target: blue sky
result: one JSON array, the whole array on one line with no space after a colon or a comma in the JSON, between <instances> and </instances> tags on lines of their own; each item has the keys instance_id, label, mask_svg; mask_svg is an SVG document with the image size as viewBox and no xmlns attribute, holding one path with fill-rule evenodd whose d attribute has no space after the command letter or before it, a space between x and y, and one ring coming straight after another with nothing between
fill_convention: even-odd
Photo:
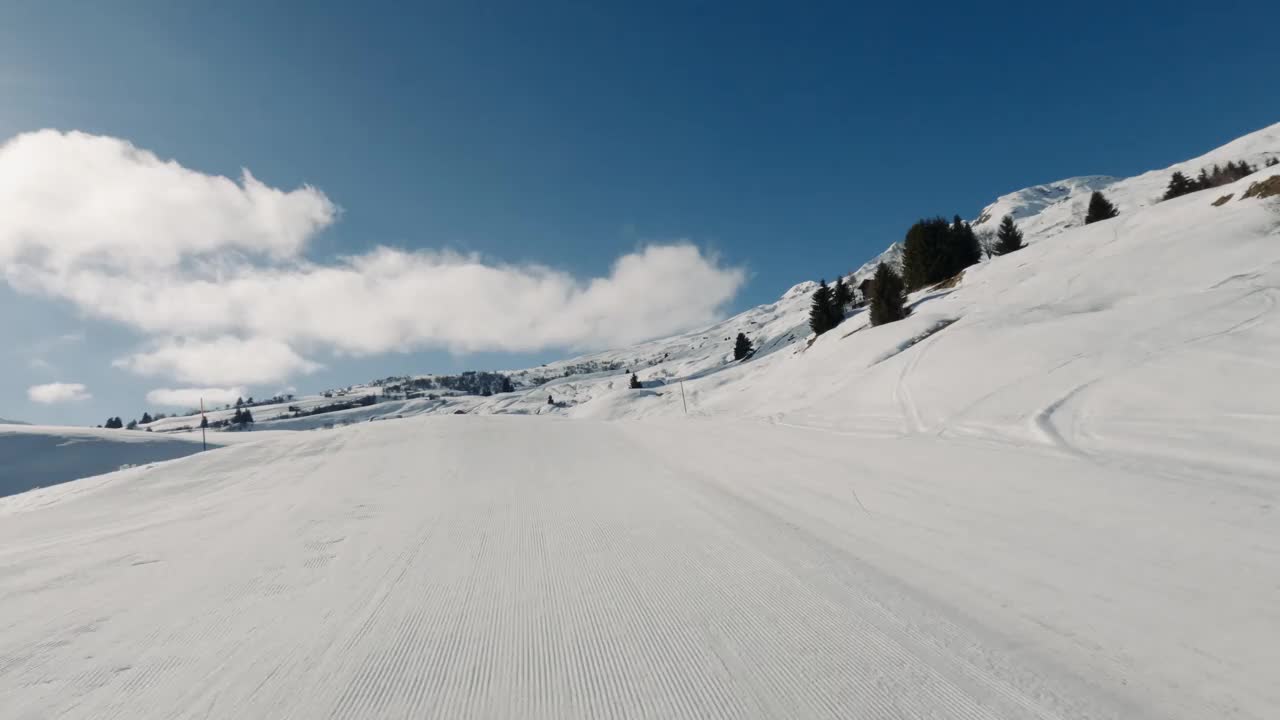
<instances>
[{"instance_id":1,"label":"blue sky","mask_svg":"<svg viewBox=\"0 0 1280 720\"><path fill-rule=\"evenodd\" d=\"M745 281L724 285L723 313L770 301L794 283L855 268L925 214L974 214L999 194L1038 182L1082 174L1131 174L1192 156L1280 118L1274 71L1280 47L1249 29L1275 26L1280 7L1225 3L1151 13L1149 5L1114 3L1092 12L1087 6L988 3L978 10L948 3L886 4L864 11L848 4L664 3L290 3L8 3L0 13L0 139L47 127L118 138L198 173L238 178L242 167L267 186L289 192L309 183L340 210L332 222L319 221L298 259L323 264L389 247L409 252L453 249L494 267L541 265L583 282L608 276L618 257L685 240L697 247L706 272L743 268ZM567 346L598 344L618 336L546 330L514 349L458 336L434 343L431 328L414 330L411 352L388 352L385 336L354 348L322 338L287 339L307 363L268 382L240 382L225 373L140 372L112 362L164 342L176 329L103 316L102 303L14 288L0 286L0 416L46 422L99 423L108 415L137 416L154 388L239 385L258 395L291 385L305 391L399 373L524 366L565 355ZM27 387L52 382L83 383L92 399L54 404L30 402ZM228 325L210 333L266 337L272 330ZM468 305L466 293L432 300L455 308ZM616 302L630 306L647 301L621 292ZM651 297L680 292L658 281ZM266 293L257 307L272 308L278 299Z\"/></svg>"}]
</instances>

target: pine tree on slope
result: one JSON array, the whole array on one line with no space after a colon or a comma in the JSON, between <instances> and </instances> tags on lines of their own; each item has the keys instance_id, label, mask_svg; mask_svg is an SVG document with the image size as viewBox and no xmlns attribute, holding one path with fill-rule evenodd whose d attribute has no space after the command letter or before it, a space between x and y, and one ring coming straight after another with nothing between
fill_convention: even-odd
<instances>
[{"instance_id":1,"label":"pine tree on slope","mask_svg":"<svg viewBox=\"0 0 1280 720\"><path fill-rule=\"evenodd\" d=\"M876 326L902 319L908 316L910 312L906 305L906 292L902 278L885 263L880 263L877 269L871 295L869 312L871 325Z\"/></svg>"},{"instance_id":2,"label":"pine tree on slope","mask_svg":"<svg viewBox=\"0 0 1280 720\"><path fill-rule=\"evenodd\" d=\"M907 288L914 290L937 282L947 277L946 272L949 266L946 250L950 233L950 226L943 218L938 217L930 219L923 219L914 224L908 231L904 239L902 259L903 269L902 278Z\"/></svg>"},{"instance_id":3,"label":"pine tree on slope","mask_svg":"<svg viewBox=\"0 0 1280 720\"><path fill-rule=\"evenodd\" d=\"M952 260L952 264L946 277L954 276L962 270L981 261L982 254L981 245L971 225L956 214L951 229L950 253Z\"/></svg>"},{"instance_id":4,"label":"pine tree on slope","mask_svg":"<svg viewBox=\"0 0 1280 720\"><path fill-rule=\"evenodd\" d=\"M819 336L833 328L832 297L831 291L824 279L813 293L810 312L810 326L812 331Z\"/></svg>"},{"instance_id":5,"label":"pine tree on slope","mask_svg":"<svg viewBox=\"0 0 1280 720\"><path fill-rule=\"evenodd\" d=\"M640 389L643 387L641 383L638 379L637 374L633 373L630 378L630 382L629 385L630 389Z\"/></svg>"},{"instance_id":6,"label":"pine tree on slope","mask_svg":"<svg viewBox=\"0 0 1280 720\"><path fill-rule=\"evenodd\" d=\"M1085 219L1085 225L1100 221L1116 217L1119 213L1118 209L1099 191L1094 191L1091 197Z\"/></svg>"},{"instance_id":7,"label":"pine tree on slope","mask_svg":"<svg viewBox=\"0 0 1280 720\"><path fill-rule=\"evenodd\" d=\"M1179 171L1175 171L1171 177L1163 199L1167 200L1185 195L1196 190L1196 188L1192 181Z\"/></svg>"},{"instance_id":8,"label":"pine tree on slope","mask_svg":"<svg viewBox=\"0 0 1280 720\"><path fill-rule=\"evenodd\" d=\"M1002 220L997 232L997 242L993 250L995 255L1004 255L1025 247L1022 232L1017 227L1011 215L1005 215Z\"/></svg>"},{"instance_id":9,"label":"pine tree on slope","mask_svg":"<svg viewBox=\"0 0 1280 720\"><path fill-rule=\"evenodd\" d=\"M745 334L740 332L737 336L734 348L734 361L740 361L752 355L754 351L754 347Z\"/></svg>"}]
</instances>

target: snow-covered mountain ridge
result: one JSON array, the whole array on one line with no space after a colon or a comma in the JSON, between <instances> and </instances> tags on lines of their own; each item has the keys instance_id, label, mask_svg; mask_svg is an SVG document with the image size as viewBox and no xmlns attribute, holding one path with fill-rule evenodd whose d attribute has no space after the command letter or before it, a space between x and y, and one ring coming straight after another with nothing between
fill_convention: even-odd
<instances>
[{"instance_id":1,"label":"snow-covered mountain ridge","mask_svg":"<svg viewBox=\"0 0 1280 720\"><path fill-rule=\"evenodd\" d=\"M913 298L922 317L927 309L955 304L975 292L979 278L993 274L1012 283L971 311L992 312L1024 283L1006 272L1009 267L1026 267L1038 284L1067 283L1075 288L1089 275L1114 277L1115 288L1098 288L1104 295L1135 295L1138 289L1112 261L1088 261L1083 246L1095 244L1099 232L1112 239L1107 252L1122 253L1129 243L1164 255L1173 241L1164 239L1167 222L1193 237L1221 237L1241 215L1260 218L1256 232L1268 232L1269 213L1242 201L1217 208L1211 202L1231 192L1238 198L1251 183L1280 173L1280 167L1263 167L1269 159L1280 158L1280 122L1197 157L1130 178L1083 176L1035 186L1004 195L982 210L974 221L976 230L992 230L1004 214L1012 214L1025 232L1028 250L969 269L960 289L950 298L921 294ZM512 373L519 386L546 382L539 390L489 398L460 398L437 411L500 412L577 412L576 405L626 387L627 371L636 372L647 387L660 389L679 378L686 382L686 400L699 408L718 382L710 377L725 372L727 377L763 372L761 366L784 362L771 356L789 357L803 350L810 333L807 327L809 299L815 283L798 283L774 303L753 308L706 329L610 351L595 353ZM1167 202L1158 202L1173 171L1194 175L1201 168L1243 159L1260 170L1236 185L1206 190ZM1121 217L1094 227L1082 227L1087 198L1096 189L1102 189L1120 209ZM1191 262L1197 254L1221 256L1222 248L1207 244L1186 248L1192 273L1212 281L1215 262ZM731 361L735 333L746 332L760 350L739 372ZM902 245L895 243L850 276L856 282L870 274L881 260L900 267ZM1175 265L1143 265L1131 270L1152 282L1175 273ZM865 327L865 319L857 314L832 334L843 336ZM1062 248L1039 250L1035 246L1068 233ZM683 412L651 398L638 402L650 409ZM602 367L597 373L573 373L574 368ZM1070 277L1063 277L1067 262L1078 266ZM563 407L551 408L545 403L548 393ZM1079 300L1081 306L1101 306L1098 299ZM1154 236L1146 236L1148 221L1159 227ZM874 331L878 334L893 333L888 328ZM1123 238L1122 228L1134 237ZM825 335L819 344L831 342Z\"/></svg>"},{"instance_id":2,"label":"snow-covered mountain ridge","mask_svg":"<svg viewBox=\"0 0 1280 720\"><path fill-rule=\"evenodd\" d=\"M430 391L409 399L393 399L337 413L293 418L285 406L253 408L259 428L300 429L419 414L549 414L598 417L622 417L661 414L710 413L774 417L778 410L765 403L744 402L749 387L753 395L768 394L778 406L800 411L804 404L822 400L800 390L811 383L829 387L855 374L868 373L869 388L883 385L876 366L901 351L898 346L930 332L931 323L996 316L1013 325L1033 324L1034 319L1064 321L1051 313L1093 320L1100 335L1110 331L1113 320L1104 312L1118 303L1132 303L1192 290L1196 281L1229 285L1228 276L1247 274L1272 261L1271 251L1259 246L1255 260L1219 269L1232 255L1213 243L1229 243L1232 225L1253 217L1248 232L1253 241L1270 232L1266 204L1239 201L1215 208L1210 202L1231 192L1238 198L1250 183L1280 172L1264 165L1280 155L1280 123L1245 136L1203 155L1129 178L1083 176L1033 186L1004 195L983 209L973 221L978 232L991 231L1005 213L1013 215L1026 235L1027 250L970 268L955 291L916 294L916 317L895 326L868 331L861 312L808 349L808 307L814 282L798 283L775 302L755 307L701 330L509 372L517 391L487 397ZM1167 202L1158 202L1174 170L1194 176L1200 168L1242 159L1260 170L1236 185L1202 191ZM822 369L799 357L824 353L826 347L856 332L859 340L848 343L869 366ZM1083 215L1090 193L1101 188L1122 212L1118 219L1083 228ZM901 243L894 243L850 276L855 283L870 274L880 261L901 264ZM732 362L732 344L738 331L748 334L758 350L747 363ZM1133 268L1122 265L1129 253L1166 257L1177 244L1175 237L1185 237L1184 253L1158 265L1135 257ZM897 422L852 424L896 426L899 431L919 424L899 406ZM168 418L154 429L191 427L190 419ZM1030 296L1025 307L1010 301L1041 285L1047 296ZM869 405L851 404L840 424L848 424ZM636 372L648 392L628 391L628 378ZM346 391L356 396L382 389L359 385ZM320 398L304 398L289 405L324 403ZM786 375L785 388L766 381L766 374L779 381ZM1082 344L1073 355L1089 356L1090 348ZM964 321L946 334L963 335ZM998 346L996 339L986 339L985 346ZM1022 377L1028 369L1009 370ZM1152 282L1144 288L1134 278Z\"/></svg>"}]
</instances>

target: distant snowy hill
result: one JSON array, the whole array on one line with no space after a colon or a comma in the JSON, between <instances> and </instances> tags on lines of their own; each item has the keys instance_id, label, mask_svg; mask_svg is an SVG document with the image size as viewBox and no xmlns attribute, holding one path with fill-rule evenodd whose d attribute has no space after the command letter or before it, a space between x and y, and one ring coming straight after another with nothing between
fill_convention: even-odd
<instances>
[{"instance_id":1,"label":"distant snowy hill","mask_svg":"<svg viewBox=\"0 0 1280 720\"><path fill-rule=\"evenodd\" d=\"M1055 236L1069 228L1080 226L1091 194L1096 190L1102 190L1123 214L1160 202L1173 172L1178 171L1193 179L1202 168L1234 162L1244 161L1266 172L1266 161L1280 158L1280 122L1232 141L1203 155L1157 170L1153 170L1131 178L1117 178L1105 176L1085 176L1034 186L1004 195L985 208L974 222L975 229L994 231L1004 215L1011 213L1031 242Z\"/></svg>"},{"instance_id":2,"label":"distant snowy hill","mask_svg":"<svg viewBox=\"0 0 1280 720\"><path fill-rule=\"evenodd\" d=\"M927 425L901 396L892 408L869 402L863 394L900 385L894 372L943 387L951 383L970 388L972 416L995 404L1005 382L1053 385L1094 362L1116 362L1099 343L1124 344L1148 321L1129 314L1145 306L1150 319L1169 316L1167 328L1143 331L1175 345L1197 325L1201 303L1218 309L1203 331L1227 333L1232 323L1219 327L1217 319L1260 316L1256 322L1268 323L1278 260L1275 201L1239 200L1250 184L1280 173L1280 167L1263 167L1268 159L1280 157L1280 127L1277 123L1196 158L1131 178L1081 177L1033 187L1000 197L977 218L978 229L996 224L1005 212L1017 216L1030 248L969 269L957 290L914 295L917 317L892 327L869 329L861 313L806 350L810 282L797 285L775 303L751 309L707 329L512 373L522 391L489 398L461 397L440 404L430 412L547 413L617 417L682 412L686 402L692 412L774 416L784 407L799 409L838 395L836 387L855 385L838 410L843 425L879 425L904 430ZM1157 203L1174 169L1193 176L1203 167L1242 159L1260 168L1254 175L1230 186L1211 189ZM918 358L907 371L888 359L935 323L954 321L946 336L974 335L972 348L954 347L959 356L947 356L949 342L940 336L923 366ZM1115 220L1083 228L1083 213L1090 193L1102 187L1123 213ZM732 341L740 330L761 349L748 363L732 363ZM855 280L870 274L881 259L900 266L901 246L895 244L854 273ZM1005 345L1025 329L1041 326L1052 335L1025 348ZM1049 381L1038 380L1027 352L1053 359L1042 371L1066 362ZM636 372L651 394L637 394L627 390L627 372ZM957 374L970 354L986 363L967 377ZM1169 398L1180 414L1189 410L1185 393ZM1043 407L1031 403L1020 422L1031 423ZM817 367L816 356L835 353L832 367ZM1217 377L1218 370L1188 366L1185 371ZM1251 368L1251 352L1229 356ZM942 426L959 419L947 411L937 417ZM1212 201L1231 193L1235 200L1217 208ZM1101 376L1080 394L1098 393ZM684 380L684 399L671 383Z\"/></svg>"},{"instance_id":3,"label":"distant snowy hill","mask_svg":"<svg viewBox=\"0 0 1280 720\"><path fill-rule=\"evenodd\" d=\"M509 372L517 391L485 397L438 390L326 414L299 416L288 411L384 391L371 385L346 388L333 398L309 397L283 405L255 407L256 429L304 429L422 414L544 414L616 418L665 414L725 414L805 421L880 432L1019 433L1010 422L1042 439L1058 437L1045 406L1078 404L1110 383L1100 365L1125 363L1110 346L1127 342L1176 343L1197 326L1197 308L1207 304L1218 309L1201 329L1218 343L1248 330L1218 323L1223 318L1269 326L1276 260L1274 201L1239 200L1248 185L1280 172L1262 165L1280 155L1280 123L1193 158L1131 178L1086 176L1032 186L1000 197L973 220L978 231L991 231L1005 213L1014 215L1027 237L1029 249L970 268L957 289L914 295L915 316L906 322L871 330L860 313L809 347L808 309L814 282L799 283L779 299L698 331ZM1195 177L1201 168L1241 160L1258 166L1258 173L1237 183L1158 203L1174 169ZM1103 190L1120 209L1120 218L1083 228L1084 207L1093 190ZM894 243L850 276L856 282L872 273L880 261L901 265L901 244ZM732 363L733 337L746 332L759 350L747 363ZM1062 379L1084 372L1093 367L1098 375L1066 398L1056 397ZM1173 415L1189 411L1186 394L1149 400ZM953 383L967 389L941 405L941 392L910 392L912 384L941 388ZM938 326L951 328L916 352L901 352ZM1248 375L1251 352L1220 357L1221 364L1241 363ZM1222 372L1189 364L1184 372L1205 374L1204 387ZM169 418L154 429L192 427L193 419ZM646 392L628 390L630 373L637 373ZM841 405L819 420L816 409L830 401ZM1167 318L1166 328L1147 328L1148 318ZM1015 380L1021 394L1016 401L1005 386ZM1211 202L1234 192L1235 200L1216 207ZM1013 338L1031 338L1029 346L1009 345ZM946 209L921 208L922 216ZM1144 306L1146 319L1131 315Z\"/></svg>"},{"instance_id":4,"label":"distant snowy hill","mask_svg":"<svg viewBox=\"0 0 1280 720\"><path fill-rule=\"evenodd\" d=\"M29 425L30 423L25 422L16 420L0 418L0 425Z\"/></svg>"}]
</instances>

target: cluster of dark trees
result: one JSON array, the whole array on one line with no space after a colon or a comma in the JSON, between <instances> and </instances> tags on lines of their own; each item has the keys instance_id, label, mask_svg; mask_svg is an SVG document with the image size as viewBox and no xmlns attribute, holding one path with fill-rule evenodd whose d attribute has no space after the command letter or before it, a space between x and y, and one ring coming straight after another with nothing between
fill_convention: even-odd
<instances>
[{"instance_id":1,"label":"cluster of dark trees","mask_svg":"<svg viewBox=\"0 0 1280 720\"><path fill-rule=\"evenodd\" d=\"M251 412L247 407L241 407L236 409L232 417L211 421L206 416L202 417L200 427L217 430L225 428L229 428L237 430L244 430L249 425L255 422Z\"/></svg>"},{"instance_id":2,"label":"cluster of dark trees","mask_svg":"<svg viewBox=\"0 0 1280 720\"><path fill-rule=\"evenodd\" d=\"M982 250L976 234L969 223L956 216L951 223L941 217L919 221L909 229L904 241L902 279L908 290L916 290L948 279L981 260Z\"/></svg>"},{"instance_id":3,"label":"cluster of dark trees","mask_svg":"<svg viewBox=\"0 0 1280 720\"><path fill-rule=\"evenodd\" d=\"M832 288L821 282L813 295L810 312L810 327L817 336L837 326L844 318L845 308L851 304L855 307L869 305L869 323L874 326L903 319L911 313L906 303L908 293L949 279L981 260L984 249L970 223L957 216L950 222L941 217L920 220L907 231L903 249L903 269L901 275L885 262L879 264L873 277L865 281L856 289L840 280ZM1002 255L1014 252L1025 247L1023 234L1011 216L1005 215L996 233L996 240L985 250L991 255Z\"/></svg>"},{"instance_id":4,"label":"cluster of dark trees","mask_svg":"<svg viewBox=\"0 0 1280 720\"><path fill-rule=\"evenodd\" d=\"M267 399L257 401L251 396L247 398L238 398L234 406L235 408L279 404L293 400L295 396L291 394L285 395L276 395ZM230 409L230 406L224 406L224 409Z\"/></svg>"},{"instance_id":5,"label":"cluster of dark trees","mask_svg":"<svg viewBox=\"0 0 1280 720\"><path fill-rule=\"evenodd\" d=\"M234 405L224 405L222 409L241 408L246 408L244 415L249 417L246 423L238 422L233 415L231 420L217 421L210 423L205 422L202 426L215 428L233 425L242 425L253 422L252 417L247 408L253 406L277 404L292 400L294 395L278 395L257 402L252 397L246 398L238 398ZM131 430L144 429L150 432L149 424L169 417L164 413L156 413L154 416L148 412L144 412L140 419L134 419L125 424L121 417L111 417L101 427L109 429L126 429ZM195 409L191 409L188 414L195 415L199 411Z\"/></svg>"},{"instance_id":6,"label":"cluster of dark trees","mask_svg":"<svg viewBox=\"0 0 1280 720\"><path fill-rule=\"evenodd\" d=\"M882 262L878 266L872 282L869 287L870 295L868 299L870 325L877 326L903 319L910 314L910 309L906 306L907 290L903 279L889 266Z\"/></svg>"},{"instance_id":7,"label":"cluster of dark trees","mask_svg":"<svg viewBox=\"0 0 1280 720\"><path fill-rule=\"evenodd\" d=\"M389 378L382 383L387 393L406 392L413 390L448 389L466 394L487 396L499 393L513 392L515 388L509 376L499 373L480 371L466 371L461 374L420 378Z\"/></svg>"},{"instance_id":8,"label":"cluster of dark trees","mask_svg":"<svg viewBox=\"0 0 1280 720\"><path fill-rule=\"evenodd\" d=\"M810 328L816 335L820 335L838 326L845 318L846 308L853 303L854 295L849 285L845 283L843 278L839 278L834 287L828 286L823 279L812 296L810 312Z\"/></svg>"},{"instance_id":9,"label":"cluster of dark trees","mask_svg":"<svg viewBox=\"0 0 1280 720\"><path fill-rule=\"evenodd\" d=\"M1189 178L1180 171L1174 172L1167 187L1166 192L1162 199L1167 200L1191 193L1235 182L1257 171L1258 167L1249 165L1247 161L1229 162L1224 166L1215 164L1211 169L1202 167L1195 179ZM1280 162L1275 158L1270 158L1265 162L1268 167Z\"/></svg>"}]
</instances>

